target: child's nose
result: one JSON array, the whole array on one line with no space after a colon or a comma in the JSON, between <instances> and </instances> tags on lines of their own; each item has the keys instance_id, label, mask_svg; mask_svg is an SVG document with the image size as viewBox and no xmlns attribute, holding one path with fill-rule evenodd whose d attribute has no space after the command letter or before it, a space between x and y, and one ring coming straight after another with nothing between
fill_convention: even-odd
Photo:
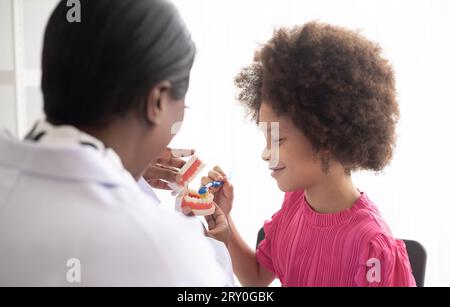
<instances>
[{"instance_id":1,"label":"child's nose","mask_svg":"<svg viewBox=\"0 0 450 307\"><path fill-rule=\"evenodd\" d=\"M266 160L266 162L270 160L270 150L266 147L265 147L262 153L261 157L265 162Z\"/></svg>"}]
</instances>

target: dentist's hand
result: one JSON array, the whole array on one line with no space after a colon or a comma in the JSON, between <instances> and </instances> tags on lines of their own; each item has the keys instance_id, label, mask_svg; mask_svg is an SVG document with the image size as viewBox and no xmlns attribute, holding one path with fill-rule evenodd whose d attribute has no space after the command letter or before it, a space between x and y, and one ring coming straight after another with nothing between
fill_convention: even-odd
<instances>
[{"instance_id":1,"label":"dentist's hand","mask_svg":"<svg viewBox=\"0 0 450 307\"><path fill-rule=\"evenodd\" d=\"M202 187L203 186L212 181L224 181L224 185L218 188L211 188L210 192L214 194L214 202L218 204L222 210L227 217L232 209L234 194L233 186L231 184L225 174L219 166L215 166L208 174L208 177L203 177L201 180Z\"/></svg>"},{"instance_id":2,"label":"dentist's hand","mask_svg":"<svg viewBox=\"0 0 450 307\"><path fill-rule=\"evenodd\" d=\"M186 162L179 158L184 157L188 157L194 154L195 150L191 149L176 149L166 148L162 154L148 167L143 176L146 181L153 187L157 189L170 190L172 189L168 186L168 182L177 182L182 179L179 175L179 170L183 167Z\"/></svg>"}]
</instances>

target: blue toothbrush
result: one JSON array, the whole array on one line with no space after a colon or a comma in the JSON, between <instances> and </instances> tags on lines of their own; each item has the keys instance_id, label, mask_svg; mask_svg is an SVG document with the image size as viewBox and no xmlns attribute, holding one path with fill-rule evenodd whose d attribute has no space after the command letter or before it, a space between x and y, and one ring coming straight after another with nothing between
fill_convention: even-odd
<instances>
[{"instance_id":1,"label":"blue toothbrush","mask_svg":"<svg viewBox=\"0 0 450 307\"><path fill-rule=\"evenodd\" d=\"M210 182L204 186L203 186L198 190L198 194L201 195L203 195L207 193L209 188L216 188L222 186L224 183L224 181L214 181Z\"/></svg>"}]
</instances>

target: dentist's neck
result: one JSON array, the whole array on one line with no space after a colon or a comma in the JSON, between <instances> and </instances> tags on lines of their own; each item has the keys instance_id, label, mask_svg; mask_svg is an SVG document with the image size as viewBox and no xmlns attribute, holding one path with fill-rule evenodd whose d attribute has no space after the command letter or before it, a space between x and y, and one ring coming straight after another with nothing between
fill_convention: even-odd
<instances>
[{"instance_id":1,"label":"dentist's neck","mask_svg":"<svg viewBox=\"0 0 450 307\"><path fill-rule=\"evenodd\" d=\"M121 122L116 121L104 128L77 127L81 130L100 140L108 147L112 148L119 156L124 166L129 172L135 180L139 180L145 171L150 161L153 161L152 157L145 154L142 149L142 144L144 137L144 132L139 124L134 121L125 119L120 119Z\"/></svg>"}]
</instances>

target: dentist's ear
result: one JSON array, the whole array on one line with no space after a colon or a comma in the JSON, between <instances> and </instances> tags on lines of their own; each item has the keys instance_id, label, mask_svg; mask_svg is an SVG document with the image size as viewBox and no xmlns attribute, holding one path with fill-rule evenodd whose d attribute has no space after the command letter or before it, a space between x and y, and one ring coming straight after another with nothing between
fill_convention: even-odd
<instances>
[{"instance_id":1,"label":"dentist's ear","mask_svg":"<svg viewBox=\"0 0 450 307\"><path fill-rule=\"evenodd\" d=\"M147 122L152 123L150 124L156 125L160 124L164 115L163 113L165 109L166 104L170 102L170 98L169 91L171 84L167 81L162 81L155 86L150 92L147 99L146 108L146 118Z\"/></svg>"}]
</instances>

